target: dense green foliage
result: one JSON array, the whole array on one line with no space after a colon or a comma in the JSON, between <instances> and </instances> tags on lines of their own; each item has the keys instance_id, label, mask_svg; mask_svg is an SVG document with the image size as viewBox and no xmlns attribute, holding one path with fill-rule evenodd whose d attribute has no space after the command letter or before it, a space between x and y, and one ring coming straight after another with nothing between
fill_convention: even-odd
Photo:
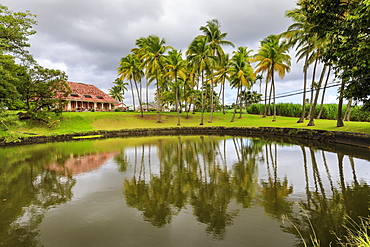
<instances>
[{"instance_id":1,"label":"dense green foliage","mask_svg":"<svg viewBox=\"0 0 370 247\"><path fill-rule=\"evenodd\" d=\"M302 14L306 16L306 21L310 28L310 32L315 35L320 39L326 39L325 49L322 49L322 60L326 63L331 64L336 72L336 76L342 80L345 84L345 89L342 96L348 98L352 97L364 102L366 106L370 105L370 36L369 32L370 14L370 0L335 0L302 0L298 2Z\"/></svg>"},{"instance_id":2,"label":"dense green foliage","mask_svg":"<svg viewBox=\"0 0 370 247\"><path fill-rule=\"evenodd\" d=\"M65 82L67 78L64 72L57 70L44 68L37 64L27 49L30 46L27 41L29 36L35 34L33 27L37 22L33 19L36 17L29 12L14 12L0 4L0 98L2 106L11 109L19 109L26 110L22 117L48 121L47 113L53 111L59 114L63 108L62 102L60 98L66 95L70 90Z\"/></svg>"},{"instance_id":3,"label":"dense green foliage","mask_svg":"<svg viewBox=\"0 0 370 247\"><path fill-rule=\"evenodd\" d=\"M299 118L301 114L302 109L302 105L298 104L288 103L277 103L276 106L277 115L281 116L290 117L295 117ZM351 109L350 120L355 121L370 122L370 111L364 111L363 108L364 107L356 106ZM337 119L338 105L336 104L323 104L323 110L321 116L322 119L329 119L333 120ZM249 106L247 110L249 114L263 115L264 111L264 104L254 104ZM316 108L315 115L317 115L320 110ZM309 110L307 107L306 112L307 115ZM271 111L273 106L270 106ZM343 113L344 115L344 108Z\"/></svg>"}]
</instances>

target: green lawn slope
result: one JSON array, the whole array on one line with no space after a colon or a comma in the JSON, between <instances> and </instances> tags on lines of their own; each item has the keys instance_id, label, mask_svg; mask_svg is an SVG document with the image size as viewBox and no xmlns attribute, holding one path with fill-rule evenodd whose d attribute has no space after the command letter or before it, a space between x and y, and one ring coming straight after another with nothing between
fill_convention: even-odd
<instances>
[{"instance_id":1,"label":"green lawn slope","mask_svg":"<svg viewBox=\"0 0 370 247\"><path fill-rule=\"evenodd\" d=\"M53 126L36 125L26 124L16 130L20 133L31 133L39 135L53 135L84 132L96 130L112 130L146 128L177 127L177 113L162 113L162 123L157 123L157 115L155 112L145 113L143 118L140 113L134 112L64 112L62 120L54 122ZM308 120L303 123L296 123L298 119L289 117L277 117L277 122L272 122L272 117L263 118L259 115L255 115L243 114L240 120L237 115L234 122L230 122L233 113L221 114L223 113L214 113L213 122L208 124L209 117L209 113L205 113L204 124L205 127L214 126L237 127L275 127L292 128L315 129L331 131L338 131L360 133L370 134L370 122L345 122L345 126L340 128L336 127L336 120L315 120L315 126L307 127ZM185 113L181 115L181 127L192 127L199 126L201 113L189 114L188 120ZM4 136L4 130L1 136Z\"/></svg>"}]
</instances>

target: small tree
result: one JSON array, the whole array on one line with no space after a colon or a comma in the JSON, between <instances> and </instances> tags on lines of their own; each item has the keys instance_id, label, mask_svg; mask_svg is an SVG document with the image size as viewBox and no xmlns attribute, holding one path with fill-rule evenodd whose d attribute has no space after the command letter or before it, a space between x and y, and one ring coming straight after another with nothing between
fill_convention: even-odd
<instances>
[{"instance_id":1,"label":"small tree","mask_svg":"<svg viewBox=\"0 0 370 247\"><path fill-rule=\"evenodd\" d=\"M48 122L47 113L54 112L59 115L62 111L64 107L64 98L67 97L71 90L66 82L67 77L66 77L65 73L58 70L44 68L38 65L34 65L28 72L28 78L25 78L17 87L18 92L21 94L21 98L25 105L25 108L27 112L23 117L31 118L36 120L40 120L44 122Z\"/></svg>"}]
</instances>

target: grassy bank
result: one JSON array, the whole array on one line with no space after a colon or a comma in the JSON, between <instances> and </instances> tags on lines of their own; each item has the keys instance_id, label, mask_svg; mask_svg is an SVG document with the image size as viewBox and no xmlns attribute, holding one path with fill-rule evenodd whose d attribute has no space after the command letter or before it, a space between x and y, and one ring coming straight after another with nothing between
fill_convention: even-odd
<instances>
[{"instance_id":1,"label":"grassy bank","mask_svg":"<svg viewBox=\"0 0 370 247\"><path fill-rule=\"evenodd\" d=\"M177 113L162 113L162 123L157 123L157 115L155 112L145 113L143 118L139 113L129 112L65 112L61 121L56 121L50 126L32 124L26 123L16 129L19 133L30 133L38 135L53 135L92 131L95 130L111 130L145 128L177 127ZM209 117L209 113L205 113L205 117L204 126L247 127L278 127L293 128L316 129L331 131L355 132L360 133L370 134L370 122L345 122L345 127L337 128L335 120L315 120L316 126L307 127L308 120L304 123L296 123L298 118L284 117L278 117L276 122L272 122L272 117L263 118L258 115L254 115L244 114L241 120L236 118L234 122L230 122L232 114L228 113L224 115L221 113L214 113L213 123L208 123ZM184 113L181 117L181 127L190 127L199 126L201 113L189 114L189 120ZM1 131L0 134L3 137L7 135L7 131Z\"/></svg>"}]
</instances>

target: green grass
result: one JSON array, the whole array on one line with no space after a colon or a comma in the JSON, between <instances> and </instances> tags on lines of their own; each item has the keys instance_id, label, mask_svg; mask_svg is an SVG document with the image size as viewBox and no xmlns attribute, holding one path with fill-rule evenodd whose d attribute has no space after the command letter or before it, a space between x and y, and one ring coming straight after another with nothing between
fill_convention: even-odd
<instances>
[{"instance_id":1,"label":"green grass","mask_svg":"<svg viewBox=\"0 0 370 247\"><path fill-rule=\"evenodd\" d=\"M22 127L17 129L18 132L25 133L31 133L39 135L55 135L73 133L81 133L96 130L112 130L146 128L177 127L177 113L161 113L162 123L157 123L157 115L155 112L145 113L143 118L136 112L64 112L62 120L56 121L50 126L31 125L27 124ZM240 120L237 115L234 122L230 122L233 113L221 114L223 113L214 113L213 123L208 123L210 114L205 112L204 119L204 127L213 126L238 127L274 127L293 128L316 129L331 131L336 131L353 132L370 134L370 122L345 122L345 127L337 128L335 120L315 120L315 126L307 127L308 120L303 123L296 123L298 119L290 117L277 117L277 122L272 122L272 117L263 118L259 115L255 115L243 114ZM186 119L186 113L181 114L181 127L199 127L201 114L199 112L195 114L189 114L189 119ZM0 136L6 136L8 131L0 131Z\"/></svg>"}]
</instances>

